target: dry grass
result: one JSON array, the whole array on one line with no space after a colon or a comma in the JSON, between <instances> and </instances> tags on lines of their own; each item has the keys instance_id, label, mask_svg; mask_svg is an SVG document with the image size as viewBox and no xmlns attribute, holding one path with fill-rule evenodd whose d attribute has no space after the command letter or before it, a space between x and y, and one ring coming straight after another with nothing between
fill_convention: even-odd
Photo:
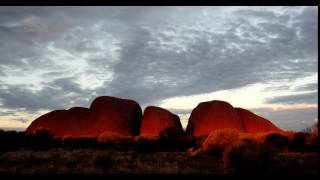
<instances>
[{"instance_id":1,"label":"dry grass","mask_svg":"<svg viewBox=\"0 0 320 180\"><path fill-rule=\"evenodd\" d=\"M132 137L125 137L118 134L107 132L98 138L88 137L77 138L67 137L60 139L50 139L50 134L46 133L38 133L28 136L22 133L8 132L0 131L1 148L0 157L0 174L73 174L134 173L153 173L212 174L246 173L299 174L313 174L317 173L318 154L314 145L314 140L311 135L293 132L280 133L265 133L253 134L241 133L237 131L228 129L223 129L211 133L206 137L195 138L187 137L184 139L174 139L148 135ZM45 143L39 148L39 142Z\"/></svg>"}]
</instances>

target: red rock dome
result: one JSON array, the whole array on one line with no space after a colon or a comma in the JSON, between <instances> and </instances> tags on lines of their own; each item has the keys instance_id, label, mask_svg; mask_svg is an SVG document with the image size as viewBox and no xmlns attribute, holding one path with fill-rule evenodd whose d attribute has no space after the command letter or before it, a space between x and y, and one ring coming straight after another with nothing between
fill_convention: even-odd
<instances>
[{"instance_id":1,"label":"red rock dome","mask_svg":"<svg viewBox=\"0 0 320 180\"><path fill-rule=\"evenodd\" d=\"M245 109L239 108L233 108L229 103L222 101L218 101L214 100L209 102L202 102L193 110L189 119L186 131L186 135L199 137L197 136L208 135L212 131L219 129L227 128L239 130L241 132L255 133L272 131L273 132L282 132L284 131L275 126L272 122L253 113Z\"/></svg>"},{"instance_id":2,"label":"red rock dome","mask_svg":"<svg viewBox=\"0 0 320 180\"><path fill-rule=\"evenodd\" d=\"M268 120L257 115L245 109L239 108L235 108L235 110L241 119L245 127L246 132L250 133L265 132L269 131L278 132L282 132L282 130L277 127L272 123Z\"/></svg>"},{"instance_id":3,"label":"red rock dome","mask_svg":"<svg viewBox=\"0 0 320 180\"><path fill-rule=\"evenodd\" d=\"M175 129L175 133L177 133L177 135L183 135L184 133L180 120L178 116L165 109L158 107L152 106L150 106L145 109L144 114L141 125L140 131L140 135L159 135L163 132L167 130L170 130Z\"/></svg>"},{"instance_id":4,"label":"red rock dome","mask_svg":"<svg viewBox=\"0 0 320 180\"><path fill-rule=\"evenodd\" d=\"M130 100L106 96L102 96L95 99L92 103L90 109L81 107L74 107L67 110L56 110L43 115L33 121L26 131L27 133L34 132L36 128L41 127L50 129L53 134L60 137L67 135L74 136L97 136L106 131L118 133L124 135L138 135L141 121L142 117L142 111L138 103L134 101Z\"/></svg>"},{"instance_id":5,"label":"red rock dome","mask_svg":"<svg viewBox=\"0 0 320 180\"><path fill-rule=\"evenodd\" d=\"M33 121L26 131L28 133L33 132L39 127L50 129L55 136L61 137L66 135L73 136L98 136L104 132L117 133L124 136L145 135L160 135L174 137L184 133L178 116L160 107L150 106L146 108L143 117L141 108L138 103L132 100L118 98L107 96L102 96L95 99L92 103L90 109L81 107L74 107L67 110L56 110L43 115ZM281 132L282 130L278 128L268 120L261 117L247 110L239 108L235 108L227 102L214 100L209 102L202 102L193 110L189 119L185 135L196 136L208 135L212 130L227 128L235 129L241 132L246 132L253 133L270 131Z\"/></svg>"},{"instance_id":6,"label":"red rock dome","mask_svg":"<svg viewBox=\"0 0 320 180\"><path fill-rule=\"evenodd\" d=\"M89 109L85 108L84 108L74 107L76 108L72 108L69 110L56 110L43 115L34 120L31 124L27 129L26 132L29 133L34 132L37 128L41 127L50 129L52 133L56 136L61 137L66 135L79 136L85 135L84 132L88 127L88 121Z\"/></svg>"},{"instance_id":7,"label":"red rock dome","mask_svg":"<svg viewBox=\"0 0 320 180\"><path fill-rule=\"evenodd\" d=\"M132 100L124 99L117 98L108 96L102 96L95 99L92 103L90 107L91 112L90 114L90 118L92 121L92 127L88 131L89 134L98 135L106 131L115 132L119 133L123 135L138 135L142 117L142 111L140 105L136 102Z\"/></svg>"},{"instance_id":8,"label":"red rock dome","mask_svg":"<svg viewBox=\"0 0 320 180\"><path fill-rule=\"evenodd\" d=\"M208 135L212 131L217 129L230 128L239 130L241 132L245 132L244 126L240 118L234 109L233 106L226 102L222 101L215 100L213 101L200 103L192 112L190 116L186 130L186 135L191 135L195 136Z\"/></svg>"}]
</instances>

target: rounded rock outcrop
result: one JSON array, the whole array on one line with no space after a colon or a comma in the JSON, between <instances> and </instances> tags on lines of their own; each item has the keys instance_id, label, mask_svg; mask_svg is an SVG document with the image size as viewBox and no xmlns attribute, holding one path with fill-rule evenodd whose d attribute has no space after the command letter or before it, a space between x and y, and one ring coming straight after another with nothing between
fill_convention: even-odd
<instances>
[{"instance_id":1,"label":"rounded rock outcrop","mask_svg":"<svg viewBox=\"0 0 320 180\"><path fill-rule=\"evenodd\" d=\"M184 134L184 133L180 120L178 116L165 109L158 107L152 106L150 106L145 109L140 129L140 135L146 135L167 136L165 135L172 136L176 136L176 137L185 135Z\"/></svg>"}]
</instances>

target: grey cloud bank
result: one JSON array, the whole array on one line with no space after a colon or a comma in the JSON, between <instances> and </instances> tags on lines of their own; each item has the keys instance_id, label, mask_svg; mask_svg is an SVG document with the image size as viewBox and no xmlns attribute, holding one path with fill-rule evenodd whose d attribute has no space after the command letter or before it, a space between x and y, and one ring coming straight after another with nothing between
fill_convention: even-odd
<instances>
[{"instance_id":1,"label":"grey cloud bank","mask_svg":"<svg viewBox=\"0 0 320 180\"><path fill-rule=\"evenodd\" d=\"M292 80L317 74L318 42L318 7L173 7L0 7L0 107L19 112L21 108L30 113L45 110L61 109L73 106L88 106L94 97L101 95L108 95L133 99L142 105L155 104L164 99L177 96L186 96L238 88L257 83L268 83L272 89L274 82L279 82L290 88ZM277 96L266 99L267 103L293 104L298 103L316 104L317 91L294 96ZM297 87L295 91L300 92L310 89L317 90L317 82L306 82L305 87Z\"/></svg>"}]
</instances>

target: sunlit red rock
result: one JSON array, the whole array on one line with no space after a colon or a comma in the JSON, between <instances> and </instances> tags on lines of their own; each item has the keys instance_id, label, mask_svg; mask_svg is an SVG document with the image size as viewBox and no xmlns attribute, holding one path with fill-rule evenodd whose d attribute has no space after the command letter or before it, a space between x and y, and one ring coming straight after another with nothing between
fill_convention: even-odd
<instances>
[{"instance_id":1,"label":"sunlit red rock","mask_svg":"<svg viewBox=\"0 0 320 180\"><path fill-rule=\"evenodd\" d=\"M80 107L75 107L68 110L56 110L43 115L34 120L31 124L28 128L27 127L26 133L33 132L39 127L47 128L56 136L63 137L61 136L69 135L76 136L80 136L84 135L84 131L88 128L88 123L89 109Z\"/></svg>"},{"instance_id":2,"label":"sunlit red rock","mask_svg":"<svg viewBox=\"0 0 320 180\"><path fill-rule=\"evenodd\" d=\"M246 132L242 122L240 118L234 109L233 106L226 102L222 101L215 100L213 101L200 103L192 112L190 116L186 130L186 134L195 136L208 135L212 131L218 129L222 129L227 128L239 130L241 132Z\"/></svg>"},{"instance_id":3,"label":"sunlit red rock","mask_svg":"<svg viewBox=\"0 0 320 180\"><path fill-rule=\"evenodd\" d=\"M140 131L140 135L154 135L173 136L183 136L184 133L179 117L165 109L159 107L151 106L150 106L145 109L144 114L141 125Z\"/></svg>"},{"instance_id":4,"label":"sunlit red rock","mask_svg":"<svg viewBox=\"0 0 320 180\"><path fill-rule=\"evenodd\" d=\"M124 99L117 98L108 96L100 96L93 101L90 107L90 118L92 126L88 131L88 133L94 135L98 135L106 131L115 132L119 133L123 135L138 135L142 117L142 111L140 105L136 102L132 100Z\"/></svg>"},{"instance_id":5,"label":"sunlit red rock","mask_svg":"<svg viewBox=\"0 0 320 180\"><path fill-rule=\"evenodd\" d=\"M245 109L239 108L233 108L229 103L222 101L218 101L214 100L214 101L200 103L192 112L187 126L186 133L187 135L200 136L204 136L217 129L225 129L223 128L235 129L241 132L255 133L262 132L284 132L272 123L268 120L257 115Z\"/></svg>"},{"instance_id":6,"label":"sunlit red rock","mask_svg":"<svg viewBox=\"0 0 320 180\"><path fill-rule=\"evenodd\" d=\"M271 122L270 121L255 114L245 109L239 108L235 108L235 110L241 119L244 125L246 132L250 133L267 132L271 131L274 132L282 132L282 130L277 127Z\"/></svg>"},{"instance_id":7,"label":"sunlit red rock","mask_svg":"<svg viewBox=\"0 0 320 180\"><path fill-rule=\"evenodd\" d=\"M102 96L95 99L92 103L90 109L86 108L78 107L74 107L68 110L56 110L43 115L33 121L26 131L27 133L32 132L38 127L49 128L53 134L60 137L67 136L98 136L102 133L106 131L114 132L123 135L138 135L141 121L142 117L142 111L138 103L134 101L130 100L106 96Z\"/></svg>"},{"instance_id":8,"label":"sunlit red rock","mask_svg":"<svg viewBox=\"0 0 320 180\"><path fill-rule=\"evenodd\" d=\"M56 136L60 137L69 136L73 137L82 136L89 136L98 137L103 133L112 134L116 133L122 136L134 136L139 135L144 136L154 136L177 137L184 135L182 126L178 116L164 109L158 107L152 106L146 108L143 117L141 108L138 103L132 100L118 98L107 96L102 96L95 99L91 104L90 109L81 107L74 107L67 110L56 110L43 115L33 121L26 131L28 133L33 132L40 127L48 129ZM261 132L283 132L268 120L261 117L247 110L239 108L235 108L227 102L214 100L209 102L202 102L192 111L185 134L197 137L207 135L211 132L217 129L224 129L226 128L238 130L240 132L256 133Z\"/></svg>"}]
</instances>

